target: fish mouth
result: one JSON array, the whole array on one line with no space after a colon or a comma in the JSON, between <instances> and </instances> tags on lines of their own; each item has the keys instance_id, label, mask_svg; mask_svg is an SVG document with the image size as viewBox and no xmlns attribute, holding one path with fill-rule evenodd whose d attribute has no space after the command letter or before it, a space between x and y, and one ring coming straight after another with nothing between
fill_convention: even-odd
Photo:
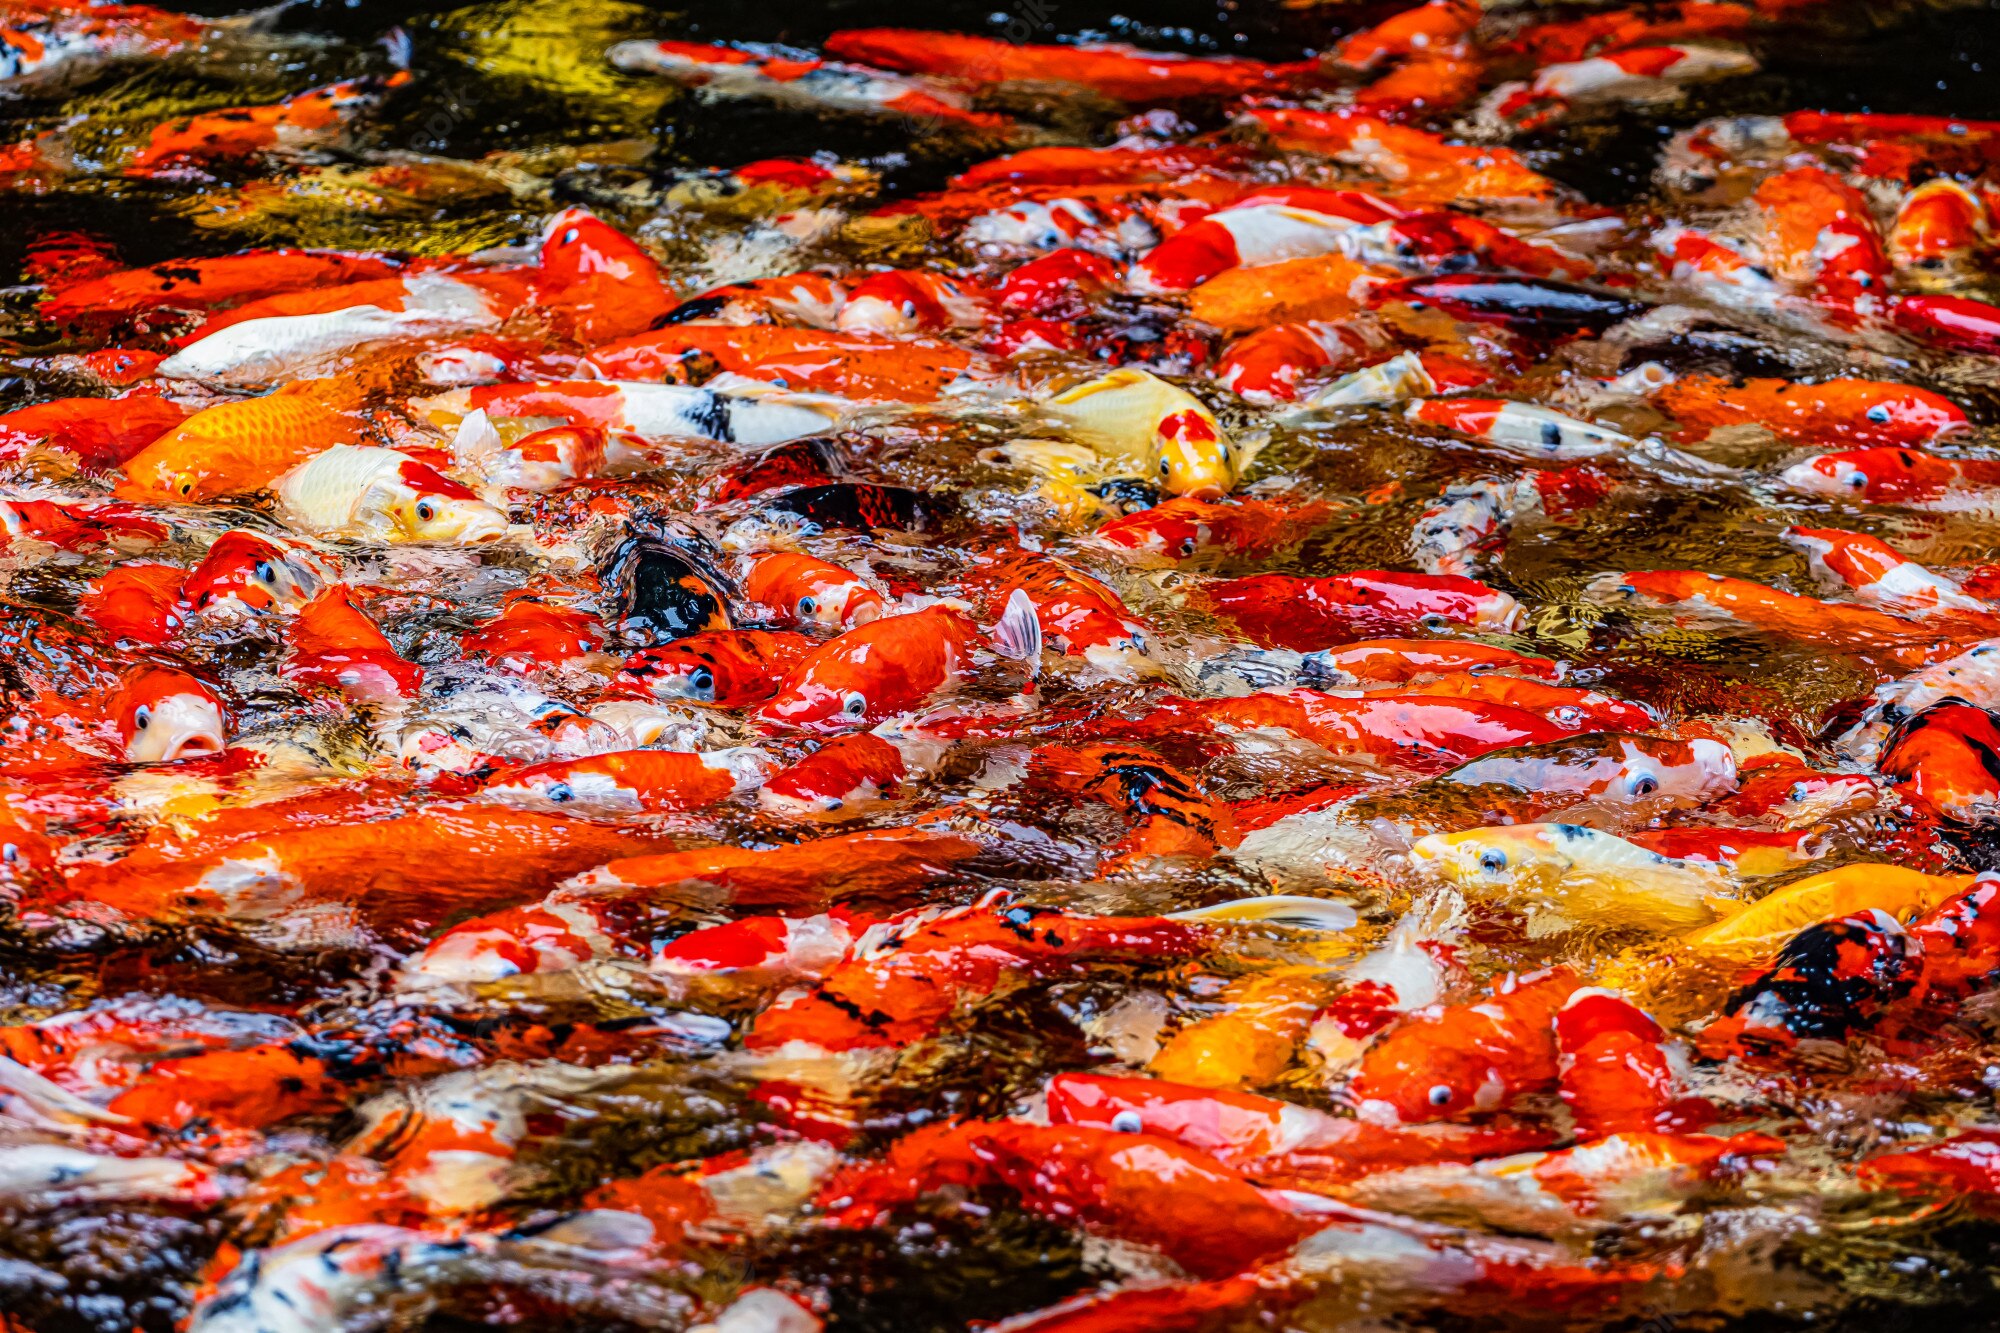
<instances>
[{"instance_id":1,"label":"fish mouth","mask_svg":"<svg viewBox=\"0 0 2000 1333\"><path fill-rule=\"evenodd\" d=\"M126 759L136 763L169 763L184 759L216 756L227 748L226 729L220 710L212 701L190 694L169 696L154 706L149 724L126 744Z\"/></svg>"}]
</instances>

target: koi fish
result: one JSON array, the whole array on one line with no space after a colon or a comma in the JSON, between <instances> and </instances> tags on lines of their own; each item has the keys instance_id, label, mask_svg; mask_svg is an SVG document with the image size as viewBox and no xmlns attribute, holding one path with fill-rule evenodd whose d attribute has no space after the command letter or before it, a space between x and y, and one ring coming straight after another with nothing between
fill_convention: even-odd
<instances>
[{"instance_id":1,"label":"koi fish","mask_svg":"<svg viewBox=\"0 0 2000 1333\"><path fill-rule=\"evenodd\" d=\"M732 709L771 699L817 646L813 640L799 633L725 629L698 632L667 644L643 649L619 667L618 683L664 701L688 701Z\"/></svg>"},{"instance_id":2,"label":"koi fish","mask_svg":"<svg viewBox=\"0 0 2000 1333\"><path fill-rule=\"evenodd\" d=\"M1946 458L1910 448L1878 447L1814 455L1783 470L1778 479L1780 485L1796 493L1939 512L1981 512L2000 504L2000 463Z\"/></svg>"},{"instance_id":3,"label":"koi fish","mask_svg":"<svg viewBox=\"0 0 2000 1333\"><path fill-rule=\"evenodd\" d=\"M293 528L313 537L398 542L441 542L471 544L499 540L507 531L506 515L479 499L472 491L394 450L336 443L278 478L273 483L280 518Z\"/></svg>"},{"instance_id":4,"label":"koi fish","mask_svg":"<svg viewBox=\"0 0 2000 1333\"><path fill-rule=\"evenodd\" d=\"M1909 674L1878 686L1860 721L1836 741L1836 749L1844 756L1865 764L1874 762L1894 725L1949 700L1984 709L2000 707L2000 642L1985 640L1954 656L1924 665Z\"/></svg>"},{"instance_id":5,"label":"koi fish","mask_svg":"<svg viewBox=\"0 0 2000 1333\"><path fill-rule=\"evenodd\" d=\"M1782 534L1787 543L1806 552L1816 573L1850 587L1860 601L1906 619L1966 622L1984 627L1996 614L1987 603L1966 593L1958 584L1906 558L1878 538L1835 529L1814 529L1793 526Z\"/></svg>"},{"instance_id":6,"label":"koi fish","mask_svg":"<svg viewBox=\"0 0 2000 1333\"><path fill-rule=\"evenodd\" d=\"M917 270L892 270L871 275L849 289L834 322L835 328L845 333L890 336L902 336L921 332L980 327L987 317L988 295L970 282Z\"/></svg>"},{"instance_id":7,"label":"koi fish","mask_svg":"<svg viewBox=\"0 0 2000 1333\"><path fill-rule=\"evenodd\" d=\"M918 773L905 744L890 736L869 732L835 736L803 759L773 774L759 791L759 803L765 809L790 817L844 819L864 816L899 796ZM935 755L944 747L924 744L921 748Z\"/></svg>"},{"instance_id":8,"label":"koi fish","mask_svg":"<svg viewBox=\"0 0 2000 1333\"><path fill-rule=\"evenodd\" d=\"M1591 592L1607 600L1670 608L1679 619L1699 624L1741 625L1769 633L1867 657L1873 654L1906 667L1918 666L1945 651L1947 644L1932 632L1878 611L1801 597L1754 582L1698 571L1650 571L1602 576L1591 584Z\"/></svg>"},{"instance_id":9,"label":"koi fish","mask_svg":"<svg viewBox=\"0 0 2000 1333\"><path fill-rule=\"evenodd\" d=\"M1772 379L1726 380L1711 376L1686 376L1669 380L1650 396L1657 407L1686 425L1710 430L1744 424L1760 426L1783 439L1809 443L1833 437L1873 446L1922 445L1970 429L1964 411L1943 396L1909 386L1857 379L1837 379L1811 384Z\"/></svg>"},{"instance_id":10,"label":"koi fish","mask_svg":"<svg viewBox=\"0 0 2000 1333\"><path fill-rule=\"evenodd\" d=\"M1239 339L1225 349L1214 367L1217 380L1246 401L1261 406L1296 400L1301 377L1354 368L1372 355L1388 349L1388 337L1372 325L1308 321L1275 325Z\"/></svg>"},{"instance_id":11,"label":"koi fish","mask_svg":"<svg viewBox=\"0 0 2000 1333\"><path fill-rule=\"evenodd\" d=\"M1352 697L1305 689L1210 700L1167 699L1131 725L1132 734L1148 737L1207 733L1222 736L1271 730L1289 732L1336 755L1361 755L1391 767L1420 772L1443 771L1483 753L1508 746L1553 742L1568 733L1554 723L1522 709L1479 701L1417 695Z\"/></svg>"},{"instance_id":12,"label":"koi fish","mask_svg":"<svg viewBox=\"0 0 2000 1333\"><path fill-rule=\"evenodd\" d=\"M1528 167L1515 151L1502 147L1450 143L1442 136L1357 109L1316 110L1290 107L1247 107L1243 118L1265 135L1274 146L1287 151L1324 154L1371 173L1387 182L1400 200L1446 206L1461 200L1551 200L1561 193L1555 182Z\"/></svg>"},{"instance_id":13,"label":"koi fish","mask_svg":"<svg viewBox=\"0 0 2000 1333\"><path fill-rule=\"evenodd\" d=\"M1674 44L1634 47L1576 61L1545 65L1528 81L1499 84L1479 110L1483 118L1516 131L1544 128L1582 106L1607 103L1640 104L1672 99L1683 85L1740 76L1758 71L1759 63L1746 52L1707 45Z\"/></svg>"},{"instance_id":14,"label":"koi fish","mask_svg":"<svg viewBox=\"0 0 2000 1333\"><path fill-rule=\"evenodd\" d=\"M1121 679L1136 679L1159 673L1159 666L1148 653L1150 627L1135 617L1113 589L1064 561L1016 550L982 562L962 578L963 586L982 595L986 613L1000 625L995 638L1019 637L1021 654L1027 656L1032 640ZM1025 599L1027 614L1034 620L1034 630L1013 624L1017 599Z\"/></svg>"},{"instance_id":15,"label":"koi fish","mask_svg":"<svg viewBox=\"0 0 2000 1333\"><path fill-rule=\"evenodd\" d=\"M871 114L892 114L990 135L1007 131L1013 123L1005 117L972 111L961 94L942 82L899 77L867 64L829 61L792 48L754 44L707 44L670 41L627 41L614 44L606 54L613 66L628 71L652 73L704 87L726 96L756 96L780 102Z\"/></svg>"},{"instance_id":16,"label":"koi fish","mask_svg":"<svg viewBox=\"0 0 2000 1333\"><path fill-rule=\"evenodd\" d=\"M1884 291L1891 267L1866 197L1831 173L1814 166L1801 166L1769 176L1758 185L1754 198L1764 223L1764 253L1776 278L1806 287L1818 299L1843 307Z\"/></svg>"},{"instance_id":17,"label":"koi fish","mask_svg":"<svg viewBox=\"0 0 2000 1333\"><path fill-rule=\"evenodd\" d=\"M1079 434L1148 459L1148 466L1168 493L1211 500L1234 489L1238 479L1234 445L1211 411L1192 395L1144 371L1126 367L1068 389L1048 401L1047 410Z\"/></svg>"},{"instance_id":18,"label":"koi fish","mask_svg":"<svg viewBox=\"0 0 2000 1333\"><path fill-rule=\"evenodd\" d=\"M266 249L113 272L55 286L40 306L42 318L58 324L132 316L161 307L205 311L290 291L318 289L393 277L404 265L393 258L328 250Z\"/></svg>"},{"instance_id":19,"label":"koi fish","mask_svg":"<svg viewBox=\"0 0 2000 1333\"><path fill-rule=\"evenodd\" d=\"M1945 294L1919 295L1898 297L1889 309L1893 322L1903 332L1924 342L1955 350L1990 355L2000 351L2000 307L1971 298Z\"/></svg>"},{"instance_id":20,"label":"koi fish","mask_svg":"<svg viewBox=\"0 0 2000 1333\"><path fill-rule=\"evenodd\" d=\"M1924 182L1909 191L1901 201L1887 236L1888 255L1898 270L1916 269L1937 270L1966 264L1989 243L1990 220L1988 206L1964 186L1946 176Z\"/></svg>"},{"instance_id":21,"label":"koi fish","mask_svg":"<svg viewBox=\"0 0 2000 1333\"><path fill-rule=\"evenodd\" d=\"M216 538L199 564L187 573L180 594L194 614L208 618L295 612L313 598L324 584L339 580L339 563L301 541L270 536L234 528Z\"/></svg>"},{"instance_id":22,"label":"koi fish","mask_svg":"<svg viewBox=\"0 0 2000 1333\"><path fill-rule=\"evenodd\" d=\"M580 340L592 344L635 334L650 327L675 307L678 299L656 261L643 248L584 209L571 208L555 214L544 227L538 255L540 274L557 289L537 302Z\"/></svg>"},{"instance_id":23,"label":"koi fish","mask_svg":"<svg viewBox=\"0 0 2000 1333\"><path fill-rule=\"evenodd\" d=\"M1335 505L1315 501L1289 506L1247 497L1221 503L1179 496L1098 526L1091 541L1111 552L1124 563L1141 568L1167 567L1210 558L1264 560L1312 535L1339 511Z\"/></svg>"},{"instance_id":24,"label":"koi fish","mask_svg":"<svg viewBox=\"0 0 2000 1333\"><path fill-rule=\"evenodd\" d=\"M159 365L158 374L225 385L261 386L299 375L362 347L379 343L495 329L512 307L503 294L460 277L428 272L405 278L382 279L314 293L306 301L283 296L265 297L210 321L198 335Z\"/></svg>"},{"instance_id":25,"label":"koi fish","mask_svg":"<svg viewBox=\"0 0 2000 1333\"><path fill-rule=\"evenodd\" d=\"M1241 840L1227 805L1204 793L1194 779L1148 750L1132 746L1093 745L1078 747L1055 746L1037 749L1030 763L1030 775L1052 783L1060 791L1088 796L1133 814L1136 824L1126 836L1107 848L1099 863L1099 873L1107 875L1167 858L1202 863Z\"/></svg>"},{"instance_id":26,"label":"koi fish","mask_svg":"<svg viewBox=\"0 0 2000 1333\"><path fill-rule=\"evenodd\" d=\"M154 646L163 645L184 627L186 604L182 587L188 572L179 567L158 562L130 561L116 566L91 582L77 600L77 616L100 627L116 639L128 639Z\"/></svg>"},{"instance_id":27,"label":"koi fish","mask_svg":"<svg viewBox=\"0 0 2000 1333\"><path fill-rule=\"evenodd\" d=\"M467 656L484 656L500 669L527 673L541 670L560 671L589 666L605 646L608 635L602 620L592 613L533 596L511 597L500 613L460 636L460 648Z\"/></svg>"},{"instance_id":28,"label":"koi fish","mask_svg":"<svg viewBox=\"0 0 2000 1333\"><path fill-rule=\"evenodd\" d=\"M867 581L841 567L802 554L777 552L748 558L741 584L744 597L777 610L794 626L817 626L839 630L850 629L882 617L887 602Z\"/></svg>"},{"instance_id":29,"label":"koi fish","mask_svg":"<svg viewBox=\"0 0 2000 1333\"><path fill-rule=\"evenodd\" d=\"M774 696L757 711L758 720L781 728L830 731L874 724L920 705L967 672L971 653L984 639L964 615L948 608L935 607L911 613L881 618L851 630L805 655L786 677Z\"/></svg>"},{"instance_id":30,"label":"koi fish","mask_svg":"<svg viewBox=\"0 0 2000 1333\"><path fill-rule=\"evenodd\" d=\"M1435 1005L1409 1013L1383 1033L1367 1050L1346 1092L1364 1118L1386 1123L1414 1124L1455 1119L1467 1113L1501 1110L1522 1094L1552 1089L1561 1081L1554 1019L1581 984L1573 973L1559 968L1518 976L1510 973L1481 1002L1459 1005Z\"/></svg>"},{"instance_id":31,"label":"koi fish","mask_svg":"<svg viewBox=\"0 0 2000 1333\"><path fill-rule=\"evenodd\" d=\"M1317 66L1309 61L1278 65L1231 57L1206 57L1142 50L1121 44L1102 43L1067 46L1017 45L996 39L939 32L887 28L837 31L824 44L833 55L880 67L986 84L1016 81L1076 83L1111 97L1136 102L1188 97L1229 96L1259 91L1277 91L1317 81Z\"/></svg>"},{"instance_id":32,"label":"koi fish","mask_svg":"<svg viewBox=\"0 0 2000 1333\"><path fill-rule=\"evenodd\" d=\"M1182 229L1147 253L1128 273L1127 284L1137 292L1157 294L1184 293L1233 268L1260 266L1337 251L1348 233L1399 217L1400 209L1360 192L1297 187L1275 187L1257 192Z\"/></svg>"},{"instance_id":33,"label":"koi fish","mask_svg":"<svg viewBox=\"0 0 2000 1333\"><path fill-rule=\"evenodd\" d=\"M1477 895L1503 894L1508 905L1527 914L1538 930L1552 932L1581 924L1661 931L1685 931L1706 923L1714 914L1707 900L1733 890L1736 878L1727 869L1703 862L1672 860L1602 831L1569 824L1532 823L1426 836L1410 849L1412 867Z\"/></svg>"},{"instance_id":34,"label":"koi fish","mask_svg":"<svg viewBox=\"0 0 2000 1333\"><path fill-rule=\"evenodd\" d=\"M347 122L376 108L389 90L408 84L413 77L405 70L387 76L352 79L301 92L274 104L206 112L153 127L148 143L125 164L126 175L157 176L191 168L197 170L207 163L245 160L270 151L284 152L337 141Z\"/></svg>"},{"instance_id":35,"label":"koi fish","mask_svg":"<svg viewBox=\"0 0 2000 1333\"><path fill-rule=\"evenodd\" d=\"M1410 421L1439 426L1527 458L1561 463L1582 461L1630 451L1640 442L1620 431L1569 417L1538 405L1495 399L1457 398L1427 398L1411 402L1405 414Z\"/></svg>"},{"instance_id":36,"label":"koi fish","mask_svg":"<svg viewBox=\"0 0 2000 1333\"><path fill-rule=\"evenodd\" d=\"M288 470L331 446L358 442L363 424L358 410L362 392L349 380L304 380L290 383L264 397L219 403L191 415L124 462L125 479L115 492L122 498L144 501L196 503L255 492L267 488Z\"/></svg>"},{"instance_id":37,"label":"koi fish","mask_svg":"<svg viewBox=\"0 0 2000 1333\"><path fill-rule=\"evenodd\" d=\"M1469 1220L1519 1233L1553 1235L1588 1225L1611 1225L1670 1215L1688 1199L1734 1177L1767 1168L1787 1147L1783 1139L1752 1133L1729 1137L1623 1131L1565 1149L1490 1158L1467 1165L1415 1167L1371 1177L1342 1192L1355 1204L1433 1220Z\"/></svg>"},{"instance_id":38,"label":"koi fish","mask_svg":"<svg viewBox=\"0 0 2000 1333\"><path fill-rule=\"evenodd\" d=\"M1283 575L1262 575L1203 583L1190 600L1231 622L1258 642L1306 651L1379 633L1456 624L1486 632L1511 632L1524 612L1512 597L1471 579L1446 575L1417 575L1375 571L1360 571L1314 579Z\"/></svg>"},{"instance_id":39,"label":"koi fish","mask_svg":"<svg viewBox=\"0 0 2000 1333\"><path fill-rule=\"evenodd\" d=\"M411 400L413 410L454 425L476 410L495 418L554 417L572 424L645 437L693 437L751 448L827 433L838 421L845 405L824 396L791 396L778 392L728 392L682 385L582 380L535 383L482 385Z\"/></svg>"},{"instance_id":40,"label":"koi fish","mask_svg":"<svg viewBox=\"0 0 2000 1333\"><path fill-rule=\"evenodd\" d=\"M1884 776L1901 783L1905 798L1959 824L1982 825L2000 818L2000 733L1986 709L1946 701L1898 722L1886 740L1876 768Z\"/></svg>"},{"instance_id":41,"label":"koi fish","mask_svg":"<svg viewBox=\"0 0 2000 1333\"><path fill-rule=\"evenodd\" d=\"M110 699L109 715L123 743L125 759L135 763L161 763L222 753L229 734L228 716L221 697L211 685L184 671L160 667L140 670Z\"/></svg>"},{"instance_id":42,"label":"koi fish","mask_svg":"<svg viewBox=\"0 0 2000 1333\"><path fill-rule=\"evenodd\" d=\"M401 656L373 620L354 603L352 589L341 583L331 583L298 608L288 639L288 653L279 673L296 684L333 688L358 703L391 703L414 695L424 676L423 668Z\"/></svg>"},{"instance_id":43,"label":"koi fish","mask_svg":"<svg viewBox=\"0 0 2000 1333\"><path fill-rule=\"evenodd\" d=\"M480 789L480 799L521 809L576 813L596 817L673 812L698 809L761 784L770 760L754 748L741 748L693 754L667 751L633 750L525 766L496 773Z\"/></svg>"},{"instance_id":44,"label":"koi fish","mask_svg":"<svg viewBox=\"0 0 2000 1333\"><path fill-rule=\"evenodd\" d=\"M127 398L106 399L92 398L58 399L0 414L0 456L19 459L40 451L69 455L82 468L101 472L115 469L178 425L190 414L180 405L160 397L140 393Z\"/></svg>"},{"instance_id":45,"label":"koi fish","mask_svg":"<svg viewBox=\"0 0 2000 1333\"><path fill-rule=\"evenodd\" d=\"M212 30L211 22L145 5L74 6L59 4L24 4L10 7L0 34L0 86L12 92L63 85L111 64L163 57L199 44Z\"/></svg>"}]
</instances>

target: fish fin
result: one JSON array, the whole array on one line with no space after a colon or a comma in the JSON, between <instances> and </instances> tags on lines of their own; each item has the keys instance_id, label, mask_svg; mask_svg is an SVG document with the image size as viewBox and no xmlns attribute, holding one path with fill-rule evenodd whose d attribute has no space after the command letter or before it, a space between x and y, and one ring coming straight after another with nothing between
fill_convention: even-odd
<instances>
[{"instance_id":1,"label":"fish fin","mask_svg":"<svg viewBox=\"0 0 2000 1333\"><path fill-rule=\"evenodd\" d=\"M1009 595L1004 612L992 631L993 647L1000 655L1034 665L1039 662L1044 646L1035 606L1025 589L1017 588Z\"/></svg>"},{"instance_id":2,"label":"fish fin","mask_svg":"<svg viewBox=\"0 0 2000 1333\"><path fill-rule=\"evenodd\" d=\"M1212 923L1265 924L1284 928L1334 933L1349 930L1359 921L1354 906L1344 901L1285 894L1272 894L1234 900L1202 908L1170 913L1169 919Z\"/></svg>"},{"instance_id":3,"label":"fish fin","mask_svg":"<svg viewBox=\"0 0 2000 1333\"><path fill-rule=\"evenodd\" d=\"M19 1096L37 1111L53 1120L77 1120L107 1124L131 1124L129 1117L100 1108L56 1084L34 1070L7 1057L0 1055L0 1090Z\"/></svg>"},{"instance_id":4,"label":"fish fin","mask_svg":"<svg viewBox=\"0 0 2000 1333\"><path fill-rule=\"evenodd\" d=\"M213 27L251 33L269 32L286 12L307 2L307 0L279 0L279 2L240 14L206 21Z\"/></svg>"}]
</instances>

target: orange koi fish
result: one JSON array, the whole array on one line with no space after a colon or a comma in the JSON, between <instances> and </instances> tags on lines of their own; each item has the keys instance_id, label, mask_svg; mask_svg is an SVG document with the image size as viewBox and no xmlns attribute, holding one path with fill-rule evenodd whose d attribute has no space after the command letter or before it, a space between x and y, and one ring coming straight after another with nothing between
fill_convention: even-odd
<instances>
[{"instance_id":1,"label":"orange koi fish","mask_svg":"<svg viewBox=\"0 0 2000 1333\"><path fill-rule=\"evenodd\" d=\"M1688 376L1672 380L1650 395L1653 404L1686 426L1710 430L1744 424L1761 426L1781 438L1807 443L1833 439L1860 445L1922 445L1971 429L1964 410L1940 395L1906 385L1857 379L1835 379L1812 384L1773 379L1726 380L1712 376Z\"/></svg>"},{"instance_id":2,"label":"orange koi fish","mask_svg":"<svg viewBox=\"0 0 2000 1333\"><path fill-rule=\"evenodd\" d=\"M244 160L270 150L287 150L332 142L348 121L375 108L388 90L408 84L412 76L405 70L387 76L351 79L299 93L274 104L208 112L155 126L148 143L126 164L127 175L152 176L213 162Z\"/></svg>"},{"instance_id":3,"label":"orange koi fish","mask_svg":"<svg viewBox=\"0 0 2000 1333\"><path fill-rule=\"evenodd\" d=\"M115 492L122 498L159 502L203 502L264 490L292 467L332 445L357 443L364 425L359 410L366 390L350 378L295 381L264 397L220 403L191 415L124 462L125 479Z\"/></svg>"},{"instance_id":4,"label":"orange koi fish","mask_svg":"<svg viewBox=\"0 0 2000 1333\"><path fill-rule=\"evenodd\" d=\"M877 723L922 704L966 673L972 653L985 639L962 613L941 606L916 612L881 618L860 626L808 653L792 670L773 697L757 713L758 720L785 729L830 731Z\"/></svg>"}]
</instances>

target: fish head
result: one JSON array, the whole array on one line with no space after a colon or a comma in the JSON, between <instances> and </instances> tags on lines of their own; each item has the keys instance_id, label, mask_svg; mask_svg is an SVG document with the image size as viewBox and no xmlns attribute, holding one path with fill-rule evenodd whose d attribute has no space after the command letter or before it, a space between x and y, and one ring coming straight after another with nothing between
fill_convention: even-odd
<instances>
[{"instance_id":1,"label":"fish head","mask_svg":"<svg viewBox=\"0 0 2000 1333\"><path fill-rule=\"evenodd\" d=\"M836 318L836 327L843 332L891 335L909 335L925 329L946 327L951 320L935 295L912 275L899 272L888 272L874 275L855 286Z\"/></svg>"},{"instance_id":2,"label":"fish head","mask_svg":"<svg viewBox=\"0 0 2000 1333\"><path fill-rule=\"evenodd\" d=\"M276 542L252 532L233 530L218 538L200 564L189 574L182 596L201 615L227 615L240 612L262 615L279 609L292 610L307 603L321 588L321 575L309 563Z\"/></svg>"},{"instance_id":3,"label":"fish head","mask_svg":"<svg viewBox=\"0 0 2000 1333\"><path fill-rule=\"evenodd\" d=\"M860 671L849 669L825 669L831 667L852 667L852 663L821 663L821 668L788 685L757 712L758 720L786 728L814 731L836 731L870 722L873 710Z\"/></svg>"},{"instance_id":4,"label":"fish head","mask_svg":"<svg viewBox=\"0 0 2000 1333\"><path fill-rule=\"evenodd\" d=\"M1501 1109L1508 1088L1503 1074L1495 1065L1492 1050L1479 1042L1485 1024L1462 1008L1439 1006L1416 1012L1378 1037L1368 1048L1345 1096L1356 1105L1359 1118L1381 1123L1423 1124Z\"/></svg>"},{"instance_id":5,"label":"fish head","mask_svg":"<svg viewBox=\"0 0 2000 1333\"><path fill-rule=\"evenodd\" d=\"M478 498L471 490L422 465L410 461L399 466L399 482L383 500L383 510L400 541L427 543L474 544L496 541L506 535L508 526L506 514Z\"/></svg>"},{"instance_id":6,"label":"fish head","mask_svg":"<svg viewBox=\"0 0 2000 1333\"><path fill-rule=\"evenodd\" d=\"M1204 409L1188 407L1162 417L1157 426L1158 476L1162 489L1173 495L1209 500L1220 498L1234 489L1237 478L1232 444L1214 417Z\"/></svg>"},{"instance_id":7,"label":"fish head","mask_svg":"<svg viewBox=\"0 0 2000 1333\"><path fill-rule=\"evenodd\" d=\"M167 668L145 668L136 673L112 698L111 715L130 762L152 763L219 754L226 748L228 732L227 714L219 695L204 682L185 672Z\"/></svg>"},{"instance_id":8,"label":"fish head","mask_svg":"<svg viewBox=\"0 0 2000 1333\"><path fill-rule=\"evenodd\" d=\"M1466 888L1489 888L1517 883L1536 870L1558 866L1563 860L1551 850L1544 825L1518 825L1491 827L1422 837L1410 848L1409 859L1418 872Z\"/></svg>"},{"instance_id":9,"label":"fish head","mask_svg":"<svg viewBox=\"0 0 2000 1333\"><path fill-rule=\"evenodd\" d=\"M481 800L523 809L594 816L636 815L646 809L643 794L633 782L609 766L593 762L565 760L527 766L498 774L481 790Z\"/></svg>"}]
</instances>

